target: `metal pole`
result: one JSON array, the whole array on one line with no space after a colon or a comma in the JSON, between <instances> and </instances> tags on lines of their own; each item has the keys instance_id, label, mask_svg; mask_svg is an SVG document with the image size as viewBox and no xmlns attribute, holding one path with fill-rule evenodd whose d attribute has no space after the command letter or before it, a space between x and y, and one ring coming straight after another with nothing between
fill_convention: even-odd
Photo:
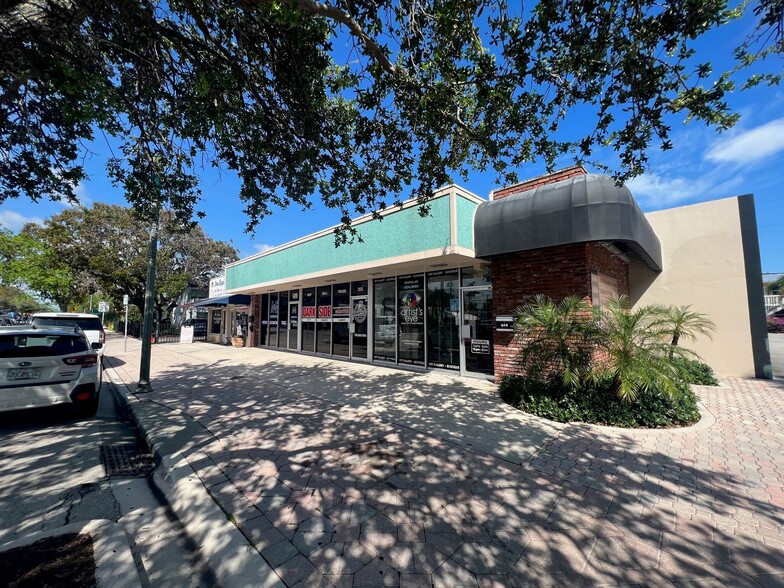
<instances>
[{"instance_id":1,"label":"metal pole","mask_svg":"<svg viewBox=\"0 0 784 588\"><path fill-rule=\"evenodd\" d=\"M129 305L125 303L125 311L124 334L124 352L127 352L128 324L128 315Z\"/></svg>"},{"instance_id":2,"label":"metal pole","mask_svg":"<svg viewBox=\"0 0 784 588\"><path fill-rule=\"evenodd\" d=\"M157 246L159 226L159 212L158 208L151 232L148 250L148 269L145 290L145 300L142 339L139 382L136 391L138 393L147 393L152 391L150 379L151 342L153 326Z\"/></svg>"}]
</instances>

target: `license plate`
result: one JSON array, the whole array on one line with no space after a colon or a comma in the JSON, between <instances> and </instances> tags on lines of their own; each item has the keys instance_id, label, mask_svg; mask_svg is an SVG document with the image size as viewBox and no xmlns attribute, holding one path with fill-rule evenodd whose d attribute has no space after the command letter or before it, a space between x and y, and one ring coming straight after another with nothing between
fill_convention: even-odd
<instances>
[{"instance_id":1,"label":"license plate","mask_svg":"<svg viewBox=\"0 0 784 588\"><path fill-rule=\"evenodd\" d=\"M37 379L40 377L40 368L17 368L13 369L8 369L7 376L7 380L14 380Z\"/></svg>"}]
</instances>

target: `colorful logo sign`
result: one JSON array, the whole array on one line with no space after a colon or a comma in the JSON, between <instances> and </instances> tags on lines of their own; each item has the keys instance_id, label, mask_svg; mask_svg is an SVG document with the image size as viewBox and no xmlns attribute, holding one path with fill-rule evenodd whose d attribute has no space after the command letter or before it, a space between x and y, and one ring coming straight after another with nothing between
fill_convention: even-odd
<instances>
[{"instance_id":1,"label":"colorful logo sign","mask_svg":"<svg viewBox=\"0 0 784 588\"><path fill-rule=\"evenodd\" d=\"M421 299L421 296L416 293L412 291L405 294L401 300L402 303L410 308L416 307L418 303Z\"/></svg>"}]
</instances>

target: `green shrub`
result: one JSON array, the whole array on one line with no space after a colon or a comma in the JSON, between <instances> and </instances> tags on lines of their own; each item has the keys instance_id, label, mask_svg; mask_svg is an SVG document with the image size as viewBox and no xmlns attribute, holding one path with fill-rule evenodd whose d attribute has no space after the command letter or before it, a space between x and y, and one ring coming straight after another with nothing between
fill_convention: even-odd
<instances>
[{"instance_id":1,"label":"green shrub","mask_svg":"<svg viewBox=\"0 0 784 588\"><path fill-rule=\"evenodd\" d=\"M681 378L688 384L715 386L719 383L712 368L706 364L697 360L676 357L671 361L678 371Z\"/></svg>"},{"instance_id":2,"label":"green shrub","mask_svg":"<svg viewBox=\"0 0 784 588\"><path fill-rule=\"evenodd\" d=\"M538 416L560 422L584 422L624 427L662 427L687 425L700 420L696 397L685 382L679 383L676 394L646 391L640 394L634 402L621 401L614 392L612 379L608 378L594 382L586 382L577 388L568 386L558 379L543 381L521 376L503 376L499 388L499 392L503 400L514 407Z\"/></svg>"}]
</instances>

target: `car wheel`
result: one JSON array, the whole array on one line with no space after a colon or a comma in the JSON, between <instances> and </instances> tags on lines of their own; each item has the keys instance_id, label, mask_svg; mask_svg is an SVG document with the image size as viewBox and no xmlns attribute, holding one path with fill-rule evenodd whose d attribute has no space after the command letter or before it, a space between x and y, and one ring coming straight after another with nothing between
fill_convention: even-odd
<instances>
[{"instance_id":1,"label":"car wheel","mask_svg":"<svg viewBox=\"0 0 784 588\"><path fill-rule=\"evenodd\" d=\"M77 406L78 412L80 417L91 417L96 415L98 409L99 403L99 395L96 395L93 399L79 403Z\"/></svg>"}]
</instances>

